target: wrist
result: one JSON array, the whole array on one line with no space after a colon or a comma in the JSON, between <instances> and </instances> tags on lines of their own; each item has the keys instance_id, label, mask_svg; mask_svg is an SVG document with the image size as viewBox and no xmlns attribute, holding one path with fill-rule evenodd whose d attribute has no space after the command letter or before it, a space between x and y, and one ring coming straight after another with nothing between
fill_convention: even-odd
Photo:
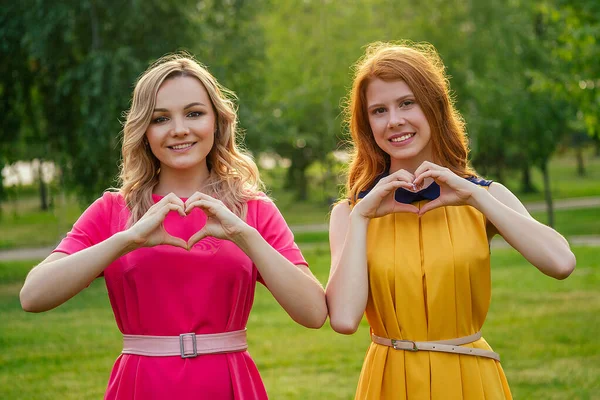
<instances>
[{"instance_id":1,"label":"wrist","mask_svg":"<svg viewBox=\"0 0 600 400\"><path fill-rule=\"evenodd\" d=\"M245 224L245 226L234 236L230 240L242 249L247 248L250 243L254 239L260 235L257 230L249 225Z\"/></svg>"},{"instance_id":2,"label":"wrist","mask_svg":"<svg viewBox=\"0 0 600 400\"><path fill-rule=\"evenodd\" d=\"M490 196L489 191L484 188L480 186L476 186L473 191L471 195L466 203L471 206L481 211L481 206L484 201Z\"/></svg>"},{"instance_id":3,"label":"wrist","mask_svg":"<svg viewBox=\"0 0 600 400\"><path fill-rule=\"evenodd\" d=\"M370 218L365 216L358 211L355 207L350 213L349 216L349 222L352 224L362 224L366 225L370 222Z\"/></svg>"},{"instance_id":4,"label":"wrist","mask_svg":"<svg viewBox=\"0 0 600 400\"><path fill-rule=\"evenodd\" d=\"M113 237L117 246L119 250L120 255L123 255L131 251L135 250L144 246L145 240L140 239L135 237L130 230L127 230L116 233Z\"/></svg>"}]
</instances>

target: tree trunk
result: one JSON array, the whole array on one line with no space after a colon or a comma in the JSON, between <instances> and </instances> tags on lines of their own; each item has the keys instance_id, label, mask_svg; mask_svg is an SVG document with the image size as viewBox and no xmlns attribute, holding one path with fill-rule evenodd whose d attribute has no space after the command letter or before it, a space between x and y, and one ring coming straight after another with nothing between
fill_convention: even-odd
<instances>
[{"instance_id":1,"label":"tree trunk","mask_svg":"<svg viewBox=\"0 0 600 400\"><path fill-rule=\"evenodd\" d=\"M581 177L585 176L586 174L583 152L583 146L577 146L575 149L576 154L577 166L577 175Z\"/></svg>"},{"instance_id":2,"label":"tree trunk","mask_svg":"<svg viewBox=\"0 0 600 400\"><path fill-rule=\"evenodd\" d=\"M48 199L47 186L43 178L43 170L42 168L43 160L39 159L38 170L39 191L40 197L40 209L43 211L47 211L49 207L48 206Z\"/></svg>"},{"instance_id":3,"label":"tree trunk","mask_svg":"<svg viewBox=\"0 0 600 400\"><path fill-rule=\"evenodd\" d=\"M296 169L296 178L297 188L296 190L297 196L296 196L299 201L306 201L308 198L308 180L306 176L306 166Z\"/></svg>"},{"instance_id":4,"label":"tree trunk","mask_svg":"<svg viewBox=\"0 0 600 400\"><path fill-rule=\"evenodd\" d=\"M544 190L545 200L547 208L548 226L554 228L554 219L553 204L550 184L550 180L548 168L548 162L546 159L542 164L541 169L543 174Z\"/></svg>"},{"instance_id":5,"label":"tree trunk","mask_svg":"<svg viewBox=\"0 0 600 400\"><path fill-rule=\"evenodd\" d=\"M5 164L0 159L0 220L2 220L3 214L3 209L2 205L4 202L6 195L4 187L4 184L2 172L4 168Z\"/></svg>"},{"instance_id":6,"label":"tree trunk","mask_svg":"<svg viewBox=\"0 0 600 400\"><path fill-rule=\"evenodd\" d=\"M533 186L531 179L531 174L530 167L526 165L525 165L522 170L522 175L521 192L524 193L536 193L537 189Z\"/></svg>"}]
</instances>

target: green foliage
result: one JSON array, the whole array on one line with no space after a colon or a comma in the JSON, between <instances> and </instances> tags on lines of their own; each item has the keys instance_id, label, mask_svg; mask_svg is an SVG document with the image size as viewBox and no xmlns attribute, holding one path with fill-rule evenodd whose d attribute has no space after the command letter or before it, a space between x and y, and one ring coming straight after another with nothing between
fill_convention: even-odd
<instances>
[{"instance_id":1,"label":"green foliage","mask_svg":"<svg viewBox=\"0 0 600 400\"><path fill-rule=\"evenodd\" d=\"M341 112L352 78L351 65L359 58L367 42L405 39L433 42L447 66L458 107L467 121L474 165L485 175L504 181L508 171L534 167L542 168L564 138L587 133L598 140L599 70L600 5L594 0L575 2L563 0L510 1L494 0L475 2L430 0L416 4L378 0L362 0L353 2L272 0L128 1L118 5L109 0L69 0L56 4L38 0L4 5L0 12L0 111L4 117L0 132L0 167L21 159L45 158L59 164L63 186L85 195L87 201L114 183L119 161L119 134L121 113L127 109L133 82L150 62L168 52L184 48L197 55L223 84L240 95L240 118L247 147L257 156L262 152L275 152L291 161L285 185L297 198L308 199L313 186L310 169L316 164L333 171L329 153L344 146L347 135ZM333 178L323 185L338 185Z\"/></svg>"},{"instance_id":2,"label":"green foliage","mask_svg":"<svg viewBox=\"0 0 600 400\"><path fill-rule=\"evenodd\" d=\"M243 47L231 38L246 32L246 18L251 18L254 8L241 1L222 2L172 1L132 1L116 4L112 1L68 1L55 4L40 0L17 3L1 10L0 20L9 22L0 27L1 57L12 62L3 64L0 85L3 95L2 109L9 118L9 123L3 125L0 146L3 163L9 163L15 159L51 158L61 168L63 183L81 194L86 201L96 197L107 187L114 186L120 155L119 133L121 129L121 114L128 108L133 82L149 64L166 53L181 50L197 52L203 62L222 66L216 75L227 75L236 84L244 85L246 75L241 74L245 69L240 61L253 55L253 46L244 43L244 53L236 53ZM15 144L22 144L23 153L14 153Z\"/></svg>"}]
</instances>

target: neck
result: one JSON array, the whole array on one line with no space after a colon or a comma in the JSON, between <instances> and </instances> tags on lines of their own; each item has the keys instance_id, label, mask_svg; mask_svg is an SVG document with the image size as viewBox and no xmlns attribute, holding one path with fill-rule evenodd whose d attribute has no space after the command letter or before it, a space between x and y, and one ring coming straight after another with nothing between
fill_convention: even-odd
<instances>
[{"instance_id":1,"label":"neck","mask_svg":"<svg viewBox=\"0 0 600 400\"><path fill-rule=\"evenodd\" d=\"M182 170L166 168L162 167L158 178L159 182L154 189L154 194L163 196L172 192L179 197L184 198L188 198L196 192L202 190L210 174L206 165L200 167L187 170Z\"/></svg>"},{"instance_id":2,"label":"neck","mask_svg":"<svg viewBox=\"0 0 600 400\"><path fill-rule=\"evenodd\" d=\"M414 157L407 159L391 159L390 167L389 172L390 174L402 169L403 169L413 174L424 161L429 161L434 162L431 157Z\"/></svg>"}]
</instances>

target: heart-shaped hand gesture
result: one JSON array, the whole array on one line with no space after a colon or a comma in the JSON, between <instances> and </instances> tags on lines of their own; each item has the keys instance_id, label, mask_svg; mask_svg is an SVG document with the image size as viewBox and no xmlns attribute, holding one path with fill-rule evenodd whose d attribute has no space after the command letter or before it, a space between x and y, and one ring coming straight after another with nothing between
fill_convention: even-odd
<instances>
[{"instance_id":1,"label":"heart-shaped hand gesture","mask_svg":"<svg viewBox=\"0 0 600 400\"><path fill-rule=\"evenodd\" d=\"M477 190L477 185L457 175L449 169L438 165L428 161L424 161L415 172L415 178L413 182L417 188L421 188L426 178L432 178L440 187L440 196L436 199L429 202L422 206L418 212L420 216L433 209L444 206L452 206L469 204L475 190Z\"/></svg>"},{"instance_id":2,"label":"heart-shaped hand gesture","mask_svg":"<svg viewBox=\"0 0 600 400\"><path fill-rule=\"evenodd\" d=\"M395 201L394 196L395 189L404 188L408 190L415 190L414 181L416 176L405 170L401 169L381 179L377 183L363 199L357 203L353 210L363 217L368 219L380 217L391 213L400 212L405 212L418 213L418 208L410 204L405 204Z\"/></svg>"},{"instance_id":3,"label":"heart-shaped hand gesture","mask_svg":"<svg viewBox=\"0 0 600 400\"><path fill-rule=\"evenodd\" d=\"M208 195L200 192L197 192L185 201L185 212L189 213L196 207L201 208L205 213L207 217L206 225L192 236L187 243L188 249L190 249L199 241L208 236L233 241L240 237L248 226L244 221L227 208L223 202Z\"/></svg>"},{"instance_id":4,"label":"heart-shaped hand gesture","mask_svg":"<svg viewBox=\"0 0 600 400\"><path fill-rule=\"evenodd\" d=\"M183 239L172 236L164 230L163 222L167 214L172 211L177 211L181 216L186 217L184 202L174 194L170 193L163 198L148 209L146 213L132 226L127 231L131 236L134 243L140 247L151 247L164 244L188 249L188 245Z\"/></svg>"}]
</instances>

